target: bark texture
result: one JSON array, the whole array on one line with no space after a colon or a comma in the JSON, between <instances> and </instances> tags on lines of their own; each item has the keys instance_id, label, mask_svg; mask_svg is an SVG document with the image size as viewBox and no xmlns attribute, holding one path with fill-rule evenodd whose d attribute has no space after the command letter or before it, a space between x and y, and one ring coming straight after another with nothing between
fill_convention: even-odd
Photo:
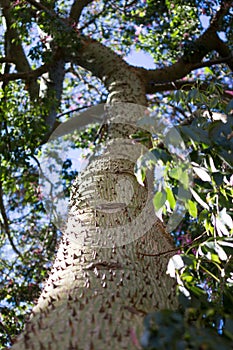
<instances>
[{"instance_id":1,"label":"bark texture","mask_svg":"<svg viewBox=\"0 0 233 350\"><path fill-rule=\"evenodd\" d=\"M59 349L95 350L110 349L139 349L139 340L143 330L143 317L148 313L160 309L176 307L176 301L174 283L166 274L169 253L152 257L143 254L157 254L169 252L173 247L172 241L162 224L155 216L152 202L153 190L153 174L149 172L143 187L138 183L134 174L135 160L147 149L139 145L133 144L129 136L136 128L137 119L143 116L144 107L132 104L120 104L109 108L107 126L109 135L102 153L98 158L94 159L74 184L71 199L69 219L51 274L23 334L12 348L16 350Z\"/></svg>"}]
</instances>

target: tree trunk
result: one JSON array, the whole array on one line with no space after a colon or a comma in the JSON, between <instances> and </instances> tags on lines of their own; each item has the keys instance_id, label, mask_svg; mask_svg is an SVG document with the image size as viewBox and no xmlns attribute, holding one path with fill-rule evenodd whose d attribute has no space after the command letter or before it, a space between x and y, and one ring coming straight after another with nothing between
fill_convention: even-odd
<instances>
[{"instance_id":1,"label":"tree trunk","mask_svg":"<svg viewBox=\"0 0 233 350\"><path fill-rule=\"evenodd\" d=\"M135 161L145 149L140 144L133 144L129 135L136 131L137 118L142 117L145 107L121 103L109 107L107 124L108 136L105 149L101 155L93 161L75 182L72 192L69 219L54 265L47 282L27 324L23 333L13 347L13 350L36 349L72 350L139 349L139 341L143 328L143 317L148 313L160 309L176 307L176 301L174 283L166 274L169 254L160 254L170 251L173 247L171 239L160 222L155 216L152 201L153 175L150 171L143 186L137 182L134 172ZM146 99L142 91L141 102ZM138 91L133 100L138 99ZM135 75L131 80L138 79ZM123 92L119 94L122 100Z\"/></svg>"}]
</instances>

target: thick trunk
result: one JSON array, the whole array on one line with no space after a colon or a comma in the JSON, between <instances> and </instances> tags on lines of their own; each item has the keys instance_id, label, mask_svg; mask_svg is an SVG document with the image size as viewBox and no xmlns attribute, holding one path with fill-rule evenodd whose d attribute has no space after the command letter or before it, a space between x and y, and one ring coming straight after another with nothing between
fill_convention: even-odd
<instances>
[{"instance_id":1,"label":"thick trunk","mask_svg":"<svg viewBox=\"0 0 233 350\"><path fill-rule=\"evenodd\" d=\"M166 274L166 270L169 254L149 256L143 254L159 254L173 249L172 243L162 224L155 218L152 201L152 174L149 174L143 186L138 183L134 175L134 163L143 151L142 146L132 143L128 135L135 131L136 120L142 115L143 106L120 104L109 110L111 121L108 126L109 137L106 148L102 155L91 163L74 184L71 199L69 221L50 276L23 334L19 338L17 343L13 346L13 350L34 349L74 350L135 349L139 347L137 343L143 328L143 318L147 313L164 308L174 308L176 304L174 283Z\"/></svg>"}]
</instances>

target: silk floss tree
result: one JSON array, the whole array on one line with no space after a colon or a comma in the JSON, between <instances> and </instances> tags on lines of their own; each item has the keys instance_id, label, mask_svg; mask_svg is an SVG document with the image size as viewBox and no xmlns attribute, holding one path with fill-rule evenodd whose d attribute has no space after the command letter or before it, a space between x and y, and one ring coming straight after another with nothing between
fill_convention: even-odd
<instances>
[{"instance_id":1,"label":"silk floss tree","mask_svg":"<svg viewBox=\"0 0 233 350\"><path fill-rule=\"evenodd\" d=\"M230 50L217 34L231 6L230 0L223 3L212 19L208 28L195 40L190 49L186 49L171 65L149 70L131 66L108 45L85 29L95 21L95 15L89 22L88 6L95 6L94 1L74 1L69 9L58 2L41 2L33 1L17 2L12 6L10 1L2 0L0 4L6 23L6 33L5 70L0 78L4 84L16 79L24 80L31 100L47 104L43 119L47 127L42 143L51 142L73 131L82 121L81 117L57 126L57 113L61 107L67 64L89 71L103 83L108 93L107 104L98 106L85 115L84 125L94 121L101 121L99 140L101 144L87 166L75 180L72 187L67 220L59 221L63 234L52 270L22 334L17 339L12 349L81 349L140 349L139 340L143 330L143 317L150 312L163 309L173 309L177 307L176 288L174 282L166 272L169 259L174 249L172 238L159 218L155 216L153 203L154 191L154 173L153 164L139 181L135 174L135 166L139 158L147 154L152 145L151 135L154 131L142 121L148 118L148 94L177 89L186 85L182 79L198 68L225 62L232 68L232 58ZM42 56L44 61L34 70L27 57L20 33L14 21L20 11L19 5L23 6L25 23L30 22L33 15L33 23L44 32ZM142 11L142 3L124 4L124 11L131 10L135 16ZM114 5L107 1L97 12L106 14L108 9L114 10ZM213 52L217 52L221 58L204 62L204 57ZM9 71L9 65L14 64L14 72ZM154 124L161 132L161 122ZM149 156L148 164L157 162ZM39 78L44 85L43 90L38 82Z\"/></svg>"},{"instance_id":2,"label":"silk floss tree","mask_svg":"<svg viewBox=\"0 0 233 350\"><path fill-rule=\"evenodd\" d=\"M119 69L114 68L116 76L114 80L120 79L115 91L106 83L107 88L112 91L104 112L107 132L105 147L101 156L96 157L77 179L74 184L72 192L67 226L64 231L64 238L58 250L57 257L49 278L36 306L33 310L31 319L26 327L30 332L25 333L14 347L36 348L45 347L67 349L94 349L112 347L126 349L137 347L143 324L143 317L152 310L176 307L176 301L174 283L166 272L169 253L173 247L172 240L160 221L155 216L153 204L153 177L151 173L143 185L138 183L134 173L135 164L146 147L136 143L129 137L138 131L137 121L144 116L146 100L142 84L133 71L126 74L129 66L111 52L110 62L119 61ZM158 258L145 255L150 253L158 254ZM92 58L95 52L95 47L91 49ZM141 101L141 105L133 103ZM41 334L35 338L35 334Z\"/></svg>"}]
</instances>

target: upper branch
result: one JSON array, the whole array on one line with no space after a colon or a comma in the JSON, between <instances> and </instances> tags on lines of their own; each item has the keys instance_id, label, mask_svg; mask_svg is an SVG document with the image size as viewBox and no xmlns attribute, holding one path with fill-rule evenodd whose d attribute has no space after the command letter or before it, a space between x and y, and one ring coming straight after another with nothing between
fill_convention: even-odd
<instances>
[{"instance_id":1,"label":"upper branch","mask_svg":"<svg viewBox=\"0 0 233 350\"><path fill-rule=\"evenodd\" d=\"M191 84L189 81L180 79L184 77L182 77L176 80L163 82L162 83L158 82L151 83L147 88L147 93L150 94L158 92L176 90L182 89L187 90L191 89L192 86L196 84L194 80L191 81ZM233 58L233 56L229 56L225 58L220 58L203 62L197 63L192 65L192 70L193 70L204 67L209 67L213 65L223 63L227 63L229 66L229 62L231 62ZM174 67L174 64L173 66L170 67ZM139 68L142 69L144 68Z\"/></svg>"},{"instance_id":2,"label":"upper branch","mask_svg":"<svg viewBox=\"0 0 233 350\"><path fill-rule=\"evenodd\" d=\"M66 30L69 29L72 36L71 40L59 47L61 66L64 66L63 60L72 62L90 71L96 76L102 80L110 94L121 95L123 91L127 91L126 96L121 96L122 100L126 99L128 102L130 94L133 95L132 102L136 100L136 96L142 96L143 93L153 93L157 91L161 91L161 86L168 83L177 82L192 71L198 68L224 62L232 67L232 55L225 43L220 40L217 33L221 28L221 23L224 17L228 12L232 2L226 1L214 17L208 29L194 42L195 48L190 54L183 55L175 64L160 69L150 70L133 67L128 64L110 48L105 46L99 42L84 36L77 32L69 20L78 20L84 7L93 0L86 0L74 1L70 13L70 17L68 21L61 18L52 10L46 8L38 2L33 0L28 0L28 2L39 10L44 11L62 24ZM205 62L202 61L206 54L215 50L222 56L214 60ZM61 94L61 90L63 70L61 75L58 71L58 93L57 97L58 102ZM53 77L52 81L56 81L55 77ZM0 3L4 1L0 0Z\"/></svg>"},{"instance_id":3,"label":"upper branch","mask_svg":"<svg viewBox=\"0 0 233 350\"><path fill-rule=\"evenodd\" d=\"M192 47L192 52L185 54L177 60L178 61L170 66L166 66L160 69L147 70L143 68L138 68L138 71L141 73L145 83L147 93L157 93L156 86L165 83L173 82L177 80L181 79L194 70L201 67L209 66L225 62L233 71L233 56L230 50L224 42L219 37L217 33L221 28L221 24L225 15L227 14L232 4L232 1L226 1L221 7L212 20L209 27L194 43ZM222 57L215 60L204 62L202 61L205 56L212 51L217 51Z\"/></svg>"},{"instance_id":4,"label":"upper branch","mask_svg":"<svg viewBox=\"0 0 233 350\"><path fill-rule=\"evenodd\" d=\"M23 73L27 72L28 73L32 71L31 67L28 61L23 48L20 43L20 39L18 33L16 29L12 28L12 24L14 23L14 19L12 17L10 2L9 0L0 0L0 5L2 9L3 16L5 17L7 29L7 35L5 36L6 44L8 48L6 54L8 60L12 60L15 63L17 71ZM35 79L28 79L27 84L28 82L29 91L31 98L34 99L38 97L39 91L39 86Z\"/></svg>"}]
</instances>

